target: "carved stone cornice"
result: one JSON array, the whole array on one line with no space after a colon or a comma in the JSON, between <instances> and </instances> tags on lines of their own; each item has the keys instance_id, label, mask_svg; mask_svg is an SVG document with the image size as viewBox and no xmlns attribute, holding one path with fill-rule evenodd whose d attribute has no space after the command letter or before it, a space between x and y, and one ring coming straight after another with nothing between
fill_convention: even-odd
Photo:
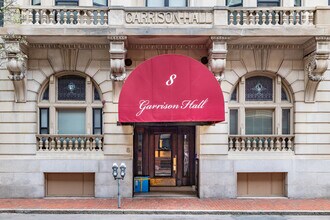
<instances>
[{"instance_id":1,"label":"carved stone cornice","mask_svg":"<svg viewBox=\"0 0 330 220\"><path fill-rule=\"evenodd\" d=\"M125 47L127 38L127 36L111 36L107 38L110 40L110 47L109 51L110 55L110 76L111 80L116 81L123 81L127 78L126 77L125 59L127 51Z\"/></svg>"},{"instance_id":2,"label":"carved stone cornice","mask_svg":"<svg viewBox=\"0 0 330 220\"><path fill-rule=\"evenodd\" d=\"M192 45L182 44L130 44L128 47L128 49L132 49L151 50L166 50L185 49L206 49L208 48L207 45L203 44L196 44Z\"/></svg>"},{"instance_id":3,"label":"carved stone cornice","mask_svg":"<svg viewBox=\"0 0 330 220\"><path fill-rule=\"evenodd\" d=\"M329 45L330 37L316 37L314 43L314 51L306 56L305 56L304 60L305 66L305 79L306 83L305 96L305 102L315 102L315 98L317 89L320 82L325 79L323 75L328 68L328 60L330 52ZM312 45L308 45L309 51L311 46Z\"/></svg>"},{"instance_id":4,"label":"carved stone cornice","mask_svg":"<svg viewBox=\"0 0 330 220\"><path fill-rule=\"evenodd\" d=\"M8 77L13 83L15 91L15 102L26 102L27 87L26 86L27 81L26 77L27 67L27 63L26 46L27 42L25 40L22 36L8 35L3 37L3 44L2 46L6 60L6 67L10 74Z\"/></svg>"},{"instance_id":5,"label":"carved stone cornice","mask_svg":"<svg viewBox=\"0 0 330 220\"><path fill-rule=\"evenodd\" d=\"M109 49L109 44L49 44L31 43L33 44L29 44L30 49L31 48L42 49L80 49Z\"/></svg>"},{"instance_id":6,"label":"carved stone cornice","mask_svg":"<svg viewBox=\"0 0 330 220\"><path fill-rule=\"evenodd\" d=\"M117 36L110 36L109 35L108 40L113 41L126 41L127 40L127 36L121 36L115 35Z\"/></svg>"},{"instance_id":7,"label":"carved stone cornice","mask_svg":"<svg viewBox=\"0 0 330 220\"><path fill-rule=\"evenodd\" d=\"M229 44L228 47L228 49L265 49L300 49L304 49L304 45L298 44Z\"/></svg>"},{"instance_id":8,"label":"carved stone cornice","mask_svg":"<svg viewBox=\"0 0 330 220\"><path fill-rule=\"evenodd\" d=\"M224 78L223 72L224 72L226 66L227 46L227 40L229 40L229 38L228 37L216 36L211 36L210 38L211 42L209 52L209 67L210 71L214 74L216 78L219 82L223 80Z\"/></svg>"}]
</instances>

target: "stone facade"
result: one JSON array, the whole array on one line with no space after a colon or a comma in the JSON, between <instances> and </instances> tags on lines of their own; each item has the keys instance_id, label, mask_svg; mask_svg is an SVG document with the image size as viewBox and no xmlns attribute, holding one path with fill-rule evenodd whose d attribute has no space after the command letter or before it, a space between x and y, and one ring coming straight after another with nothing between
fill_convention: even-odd
<instances>
[{"instance_id":1,"label":"stone facade","mask_svg":"<svg viewBox=\"0 0 330 220\"><path fill-rule=\"evenodd\" d=\"M319 198L330 197L330 132L330 72L329 68L330 14L327 0L303 1L299 12L295 12L294 0L283 0L282 7L273 10L282 10L288 17L274 17L278 24L272 26L272 21L265 22L270 15L264 15L264 21L247 12L245 8L258 6L256 0L243 1L243 8L226 8L224 0L212 1L190 0L188 8L147 8L144 0L112 1L109 7L102 7L96 15L83 6L93 6L91 1L81 1L80 7L73 7L72 11L80 9L81 18L68 10L65 21L58 21L43 9L55 9L49 0L41 0L41 6L33 6L37 15L33 15L28 1L21 0L10 11L20 7L22 15L22 22L6 21L0 29L2 52L0 75L0 198L45 197L45 173L95 173L95 197L115 197L117 193L116 183L112 176L111 164L125 162L128 167L122 190L124 197L133 197L133 126L118 126L118 99L124 79L140 64L152 57L163 54L182 54L197 60L207 56L210 64L206 64L219 80L225 99L226 121L214 125L196 126L196 151L199 158L199 197L237 198L237 173L285 173L285 196L292 198ZM41 148L36 138L39 134L41 99L46 86L59 75L73 73L88 77L100 92L103 115L103 150L90 152L59 152ZM230 127L230 109L243 107L231 102L231 93L245 78L256 74L269 76L285 85L290 94L292 114L291 135L295 138L293 151L231 151L229 139ZM56 109L50 109L50 116L54 123L49 125L49 134L57 136ZM274 134L280 136L281 119L275 117ZM240 135L244 136L244 126L239 123ZM58 109L65 106L50 100ZM131 59L132 65L125 65L125 59ZM256 108L263 103L254 103Z\"/></svg>"}]
</instances>

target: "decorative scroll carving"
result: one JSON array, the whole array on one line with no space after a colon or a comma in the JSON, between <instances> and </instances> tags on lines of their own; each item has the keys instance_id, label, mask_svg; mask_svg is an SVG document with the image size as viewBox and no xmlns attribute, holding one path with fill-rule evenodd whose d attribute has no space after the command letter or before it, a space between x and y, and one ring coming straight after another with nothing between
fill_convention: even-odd
<instances>
[{"instance_id":1,"label":"decorative scroll carving","mask_svg":"<svg viewBox=\"0 0 330 220\"><path fill-rule=\"evenodd\" d=\"M219 82L223 80L224 78L223 72L224 72L226 65L227 47L227 43L226 41L230 38L217 37L216 35L215 37L211 37L211 47L209 51L209 67L210 71L212 71L216 78Z\"/></svg>"},{"instance_id":2,"label":"decorative scroll carving","mask_svg":"<svg viewBox=\"0 0 330 220\"><path fill-rule=\"evenodd\" d=\"M13 83L15 91L15 102L26 102L26 95L27 91L26 86L27 81L26 77L27 63L27 56L24 51L24 47L27 43L23 37L19 36L12 35L8 35L3 37L4 42L2 50L4 50L4 54L7 59L6 67L10 73L9 78Z\"/></svg>"},{"instance_id":3,"label":"decorative scroll carving","mask_svg":"<svg viewBox=\"0 0 330 220\"><path fill-rule=\"evenodd\" d=\"M125 62L125 58L127 50L125 48L125 42L127 38L126 36L111 36L110 38L109 36L110 42L110 51L109 49L110 55L110 78L115 81L123 81L125 80L127 75L126 73Z\"/></svg>"},{"instance_id":4,"label":"decorative scroll carving","mask_svg":"<svg viewBox=\"0 0 330 220\"><path fill-rule=\"evenodd\" d=\"M323 74L327 70L328 66L328 60L330 51L329 48L329 38L317 38L315 44L315 51L311 53L307 56L305 58L306 85L305 94L305 102L315 102L315 98L317 89L319 84L324 78Z\"/></svg>"}]
</instances>

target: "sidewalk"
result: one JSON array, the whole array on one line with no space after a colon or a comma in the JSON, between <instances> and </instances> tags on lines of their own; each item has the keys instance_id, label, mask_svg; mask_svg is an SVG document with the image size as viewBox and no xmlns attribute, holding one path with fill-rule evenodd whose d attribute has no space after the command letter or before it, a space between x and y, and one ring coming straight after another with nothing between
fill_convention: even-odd
<instances>
[{"instance_id":1,"label":"sidewalk","mask_svg":"<svg viewBox=\"0 0 330 220\"><path fill-rule=\"evenodd\" d=\"M75 199L62 199L46 198L44 199L0 199L0 213L4 213L8 212L15 213L89 213L138 214L266 214L290 214L294 215L307 214L330 215L330 199L209 199L187 198L126 198L122 199L121 208L117 209L117 199L101 199L97 198Z\"/></svg>"}]
</instances>

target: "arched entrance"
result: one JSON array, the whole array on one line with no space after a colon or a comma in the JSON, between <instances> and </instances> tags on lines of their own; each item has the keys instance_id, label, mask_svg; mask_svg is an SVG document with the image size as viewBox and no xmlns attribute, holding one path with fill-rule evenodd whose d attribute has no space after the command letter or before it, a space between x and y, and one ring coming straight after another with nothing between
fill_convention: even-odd
<instances>
[{"instance_id":1,"label":"arched entrance","mask_svg":"<svg viewBox=\"0 0 330 220\"><path fill-rule=\"evenodd\" d=\"M189 57L178 55L162 55L150 59L138 66L130 75L124 83L119 99L119 124L126 125L124 124L134 125L134 176L146 176L150 177L150 185L159 187L164 186L179 187L177 186L191 186L196 184L196 172L195 125L206 125L224 121L224 101L222 92L218 82L213 75L203 64Z\"/></svg>"}]
</instances>

